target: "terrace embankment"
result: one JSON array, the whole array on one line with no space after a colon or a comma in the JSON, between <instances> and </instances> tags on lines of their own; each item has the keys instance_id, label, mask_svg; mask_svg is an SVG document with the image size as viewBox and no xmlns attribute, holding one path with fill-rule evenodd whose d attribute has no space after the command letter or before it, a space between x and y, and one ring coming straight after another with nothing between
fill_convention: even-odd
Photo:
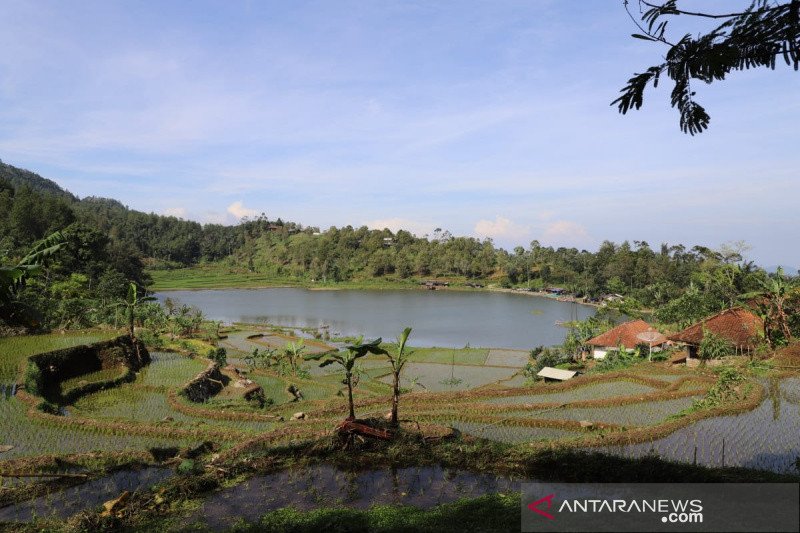
<instances>
[{"instance_id":1,"label":"terrace embankment","mask_svg":"<svg viewBox=\"0 0 800 533\"><path fill-rule=\"evenodd\" d=\"M144 344L140 340L124 335L110 340L51 351L29 357L25 377L26 390L30 393L61 404L71 403L81 396L135 379L135 373L150 362L150 356ZM112 379L84 383L67 391L62 391L62 383L70 379L100 371L114 368L127 369L124 374Z\"/></svg>"},{"instance_id":2,"label":"terrace embankment","mask_svg":"<svg viewBox=\"0 0 800 533\"><path fill-rule=\"evenodd\" d=\"M213 396L220 392L224 387L229 378L222 373L219 364L211 362L206 369L201 372L184 386L182 393L191 401L197 403L203 403Z\"/></svg>"}]
</instances>

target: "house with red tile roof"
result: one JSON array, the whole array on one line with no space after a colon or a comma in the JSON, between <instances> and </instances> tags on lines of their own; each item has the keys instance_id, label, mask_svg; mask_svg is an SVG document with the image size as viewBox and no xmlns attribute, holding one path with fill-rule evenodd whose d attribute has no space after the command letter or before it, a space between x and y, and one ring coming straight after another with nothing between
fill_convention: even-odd
<instances>
[{"instance_id":1,"label":"house with red tile roof","mask_svg":"<svg viewBox=\"0 0 800 533\"><path fill-rule=\"evenodd\" d=\"M690 357L697 357L698 348L706 332L710 332L729 341L737 352L743 354L750 353L761 342L764 332L764 324L762 319L748 310L741 308L732 308L706 318L699 322L679 332L669 336L670 340L683 343L688 346Z\"/></svg>"},{"instance_id":2,"label":"house with red tile roof","mask_svg":"<svg viewBox=\"0 0 800 533\"><path fill-rule=\"evenodd\" d=\"M668 342L667 338L642 319L624 323L587 341L586 344L593 348L592 356L596 359L604 359L608 351L617 350L621 346L630 351L634 350L638 345L645 345L651 349L659 348Z\"/></svg>"}]
</instances>

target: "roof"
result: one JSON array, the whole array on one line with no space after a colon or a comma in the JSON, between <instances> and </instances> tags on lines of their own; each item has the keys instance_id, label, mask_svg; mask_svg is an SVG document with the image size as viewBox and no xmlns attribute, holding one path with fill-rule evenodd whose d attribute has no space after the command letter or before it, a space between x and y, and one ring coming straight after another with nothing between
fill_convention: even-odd
<instances>
[{"instance_id":1,"label":"roof","mask_svg":"<svg viewBox=\"0 0 800 533\"><path fill-rule=\"evenodd\" d=\"M742 308L733 308L721 312L705 319L680 332L672 334L669 339L693 345L699 345L704 335L705 331L709 331L728 340L737 348L751 348L757 343L757 339L763 331L763 321L756 315Z\"/></svg>"},{"instance_id":2,"label":"roof","mask_svg":"<svg viewBox=\"0 0 800 533\"><path fill-rule=\"evenodd\" d=\"M553 379L564 381L574 377L577 372L575 371L566 370L549 367L545 367L537 373L537 376L544 378Z\"/></svg>"},{"instance_id":3,"label":"roof","mask_svg":"<svg viewBox=\"0 0 800 533\"><path fill-rule=\"evenodd\" d=\"M644 344L651 346L657 346L666 342L668 339L643 320L640 319L624 323L602 334L588 340L586 344L594 346L618 347L621 343L626 349L634 349L637 345ZM637 336L647 332L654 333L652 341L648 342Z\"/></svg>"}]
</instances>

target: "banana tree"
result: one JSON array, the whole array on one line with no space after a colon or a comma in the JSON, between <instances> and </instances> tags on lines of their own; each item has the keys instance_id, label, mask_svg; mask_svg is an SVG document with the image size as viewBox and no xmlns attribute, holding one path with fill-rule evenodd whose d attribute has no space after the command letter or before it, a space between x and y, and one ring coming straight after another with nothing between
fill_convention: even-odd
<instances>
[{"instance_id":1,"label":"banana tree","mask_svg":"<svg viewBox=\"0 0 800 533\"><path fill-rule=\"evenodd\" d=\"M66 240L60 232L56 232L35 244L29 253L13 266L0 266L0 319L13 323L23 322L32 323L36 321L30 317L35 314L17 301L18 294L30 277L40 274L47 259L60 250Z\"/></svg>"},{"instance_id":2,"label":"banana tree","mask_svg":"<svg viewBox=\"0 0 800 533\"><path fill-rule=\"evenodd\" d=\"M145 296L139 297L138 292L138 287L134 282L130 282L125 300L121 304L126 310L129 334L131 338L135 338L135 313L138 308L145 303L149 302L156 301L156 298L151 296Z\"/></svg>"},{"instance_id":3,"label":"banana tree","mask_svg":"<svg viewBox=\"0 0 800 533\"><path fill-rule=\"evenodd\" d=\"M740 298L748 302L748 306L756 312L764 321L765 336L768 343L772 345L782 337L783 341L788 343L792 338L792 333L789 324L789 314L786 308L789 299L798 286L796 279L788 278L784 275L783 269L779 267L774 276L759 280L759 290L741 296Z\"/></svg>"},{"instance_id":4,"label":"banana tree","mask_svg":"<svg viewBox=\"0 0 800 533\"><path fill-rule=\"evenodd\" d=\"M354 404L353 397L353 369L357 360L371 353L378 355L386 355L387 351L379 346L382 341L381 337L370 342L363 342L363 335L352 344L346 346L344 350L332 353L309 354L305 356L305 360L312 360L317 361L321 359L320 367L325 367L335 363L340 365L344 369L345 375L345 383L348 388L348 399L349 413L348 420L355 420Z\"/></svg>"},{"instance_id":5,"label":"banana tree","mask_svg":"<svg viewBox=\"0 0 800 533\"><path fill-rule=\"evenodd\" d=\"M397 347L394 354L387 352L386 355L392 367L393 381L393 389L391 419L391 423L396 426L398 423L398 411L400 391L400 373L408 360L412 352L406 350L406 344L412 329L411 327L406 327L397 339Z\"/></svg>"},{"instance_id":6,"label":"banana tree","mask_svg":"<svg viewBox=\"0 0 800 533\"><path fill-rule=\"evenodd\" d=\"M297 375L297 367L298 361L306 348L303 339L301 339L295 343L296 342L288 342L284 348L284 354L289 363L293 375Z\"/></svg>"}]
</instances>

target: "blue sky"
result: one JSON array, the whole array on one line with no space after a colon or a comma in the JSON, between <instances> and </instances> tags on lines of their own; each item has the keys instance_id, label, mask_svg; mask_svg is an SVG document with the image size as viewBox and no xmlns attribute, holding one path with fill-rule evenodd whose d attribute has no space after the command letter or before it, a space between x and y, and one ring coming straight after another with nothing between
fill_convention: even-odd
<instances>
[{"instance_id":1,"label":"blue sky","mask_svg":"<svg viewBox=\"0 0 800 533\"><path fill-rule=\"evenodd\" d=\"M235 222L238 217L261 213L324 228L333 225L406 227L421 235L439 226L459 235L489 236L506 248L538 239L544 244L595 248L603 239L712 245L744 239L752 246L750 257L763 264L800 265L799 152L796 147L800 106L800 75L789 69L736 73L723 83L696 86L697 96L712 115L711 130L694 138L679 132L667 84L650 93L642 110L623 117L608 105L631 74L659 61L665 50L628 37L635 30L618 0L573 2L545 1L174 2L37 2L0 0L0 159L34 170L81 196L94 195L116 198L133 208L208 222ZM692 2L697 6L730 3Z\"/></svg>"}]
</instances>

